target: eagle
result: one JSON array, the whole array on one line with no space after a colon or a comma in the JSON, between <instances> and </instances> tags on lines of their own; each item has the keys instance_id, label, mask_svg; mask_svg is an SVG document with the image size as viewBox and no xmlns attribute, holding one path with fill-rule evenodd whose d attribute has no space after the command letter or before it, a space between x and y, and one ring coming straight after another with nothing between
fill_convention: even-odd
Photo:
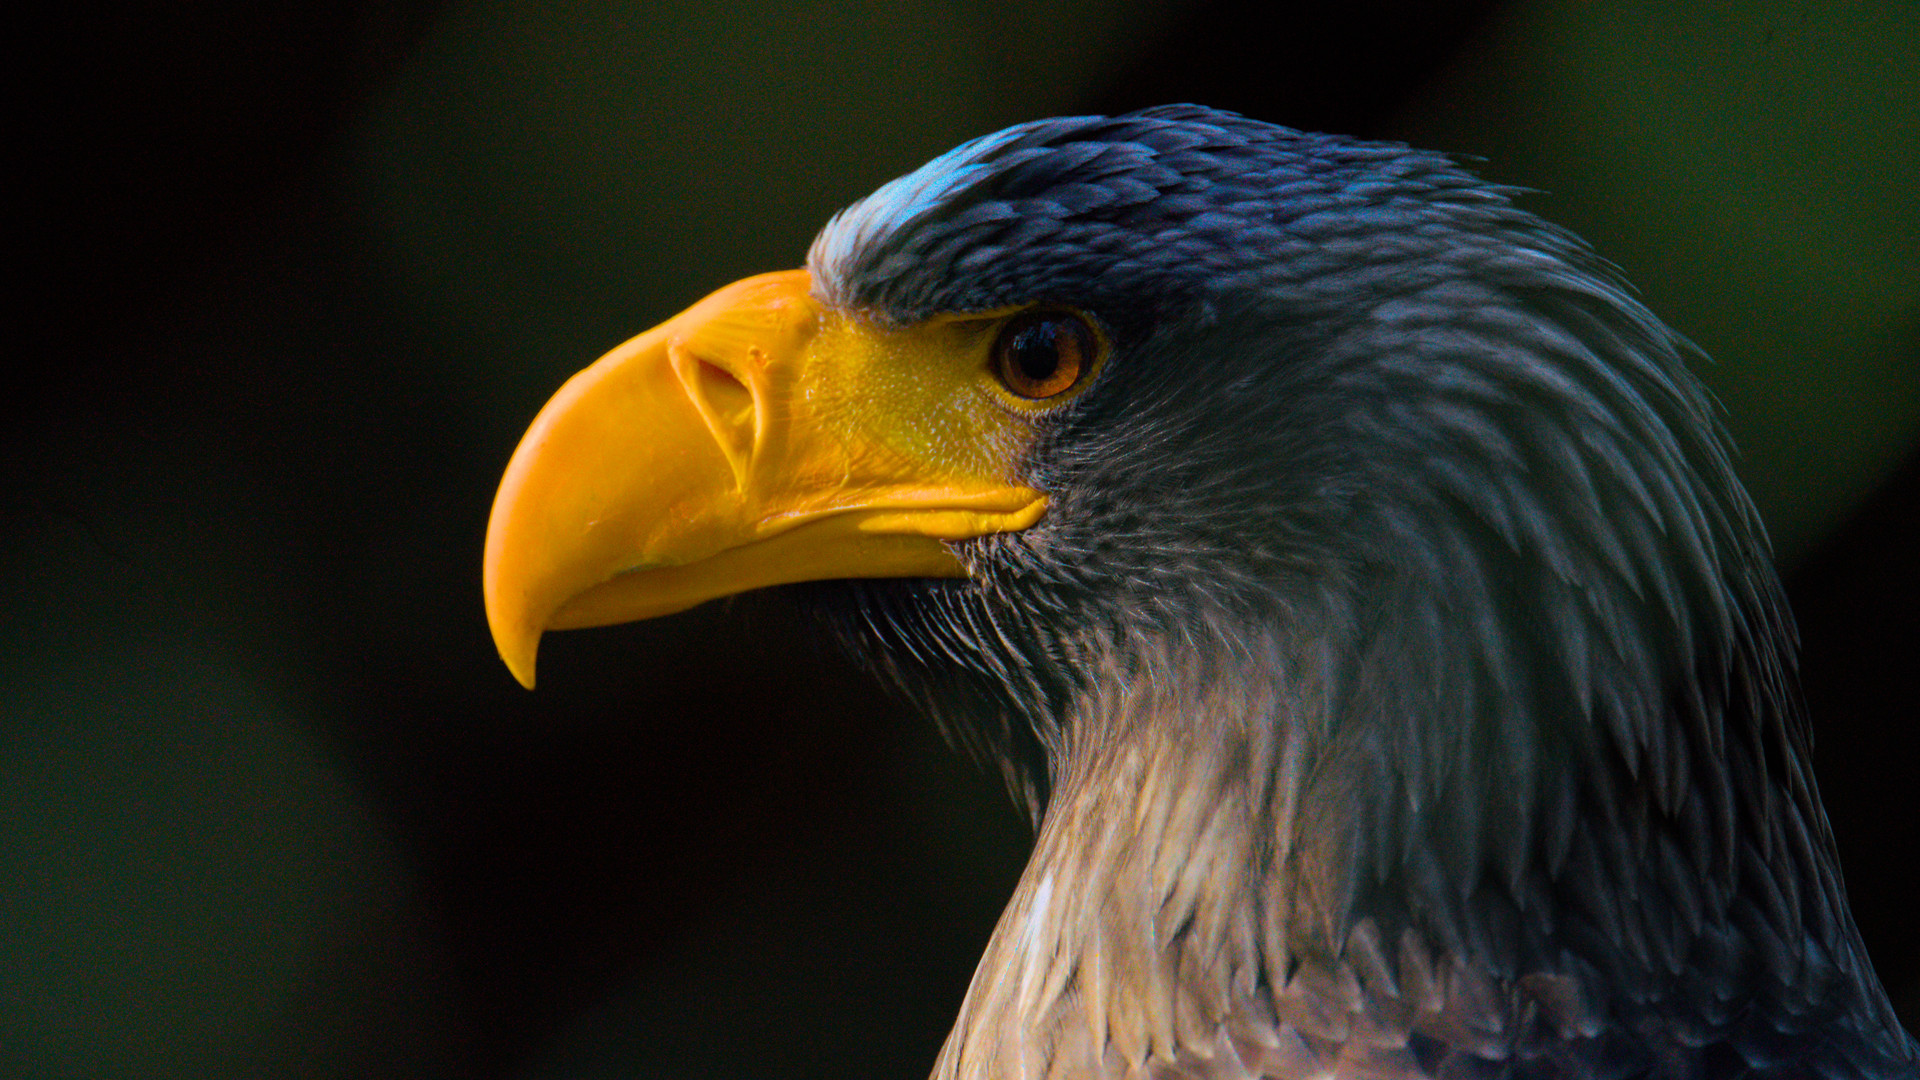
<instances>
[{"instance_id":1,"label":"eagle","mask_svg":"<svg viewBox=\"0 0 1920 1080\"><path fill-rule=\"evenodd\" d=\"M1898 1022L1853 923L1809 759L1791 616L1713 400L1688 368L1699 358L1588 245L1442 153L1281 127L1196 105L1036 121L969 141L841 211L817 234L803 268L738 281L616 349L565 383L514 452L490 515L483 575L487 617L503 660L528 688L543 632L661 616L746 590L783 585L865 664L997 769L1037 821L1033 855L988 945L932 1074L939 1080L1042 1078L1447 1078L1711 1080L1920 1077L1920 1048Z\"/></svg>"}]
</instances>

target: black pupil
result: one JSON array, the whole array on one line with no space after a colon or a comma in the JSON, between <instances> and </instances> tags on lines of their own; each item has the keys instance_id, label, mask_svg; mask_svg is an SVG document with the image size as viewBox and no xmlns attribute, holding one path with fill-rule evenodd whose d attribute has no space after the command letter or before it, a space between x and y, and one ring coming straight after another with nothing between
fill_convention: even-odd
<instances>
[{"instance_id":1,"label":"black pupil","mask_svg":"<svg viewBox=\"0 0 1920 1080\"><path fill-rule=\"evenodd\" d=\"M1023 376L1035 383L1045 383L1053 377L1061 364L1061 319L1045 319L1033 323L1016 334L1011 344L1012 359Z\"/></svg>"}]
</instances>

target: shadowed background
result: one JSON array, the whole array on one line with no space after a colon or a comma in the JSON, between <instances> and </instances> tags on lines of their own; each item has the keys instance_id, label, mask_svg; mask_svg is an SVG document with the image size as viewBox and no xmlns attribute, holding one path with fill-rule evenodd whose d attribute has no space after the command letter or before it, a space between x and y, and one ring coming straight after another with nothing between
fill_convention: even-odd
<instances>
[{"instance_id":1,"label":"shadowed background","mask_svg":"<svg viewBox=\"0 0 1920 1080\"><path fill-rule=\"evenodd\" d=\"M1818 767L1868 946L1912 1026L1920 1017L1920 742L1911 690L1920 632L1920 10L1906 3L1747 3L1715 11L1539 2L1162 3L610 4L403 0L267 6L211 2L49 5L47 31L17 37L8 252L16 269L0 459L0 1077L893 1077L925 1074L1026 851L1027 829L990 781L802 634L779 597L750 596L653 623L547 639L537 695L518 690L494 656L479 606L479 550L494 483L526 422L566 376L621 340L743 274L794 266L830 212L964 138L1042 115L1195 100L1290 125L1408 141L1471 155L1623 266L1655 311L1704 347L1801 619Z\"/></svg>"}]
</instances>

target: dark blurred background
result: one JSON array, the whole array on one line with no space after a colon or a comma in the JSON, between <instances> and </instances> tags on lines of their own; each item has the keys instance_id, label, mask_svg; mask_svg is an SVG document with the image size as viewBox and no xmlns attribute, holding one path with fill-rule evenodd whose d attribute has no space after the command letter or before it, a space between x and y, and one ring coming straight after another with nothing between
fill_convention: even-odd
<instances>
[{"instance_id":1,"label":"dark blurred background","mask_svg":"<svg viewBox=\"0 0 1920 1080\"><path fill-rule=\"evenodd\" d=\"M296 3L39 3L38 24L16 14L6 253L14 270L0 482L0 1077L896 1077L925 1075L1024 854L1028 831L991 782L801 634L779 598L750 596L651 624L549 638L537 695L520 691L494 657L479 605L479 548L494 483L527 420L570 371L725 281L797 263L831 211L965 137L1041 115L1200 100L1285 124L1405 140L1482 157L1487 175L1540 190L1531 205L1588 236L1642 287L1652 307L1705 348L1802 621L1820 772L1861 925L1911 1024L1920 1017L1920 741L1912 697L1920 646L1920 184L1920 9L1908 2L1597 5L1580 2L1131 3L916 0L895 4L358 0Z\"/></svg>"}]
</instances>

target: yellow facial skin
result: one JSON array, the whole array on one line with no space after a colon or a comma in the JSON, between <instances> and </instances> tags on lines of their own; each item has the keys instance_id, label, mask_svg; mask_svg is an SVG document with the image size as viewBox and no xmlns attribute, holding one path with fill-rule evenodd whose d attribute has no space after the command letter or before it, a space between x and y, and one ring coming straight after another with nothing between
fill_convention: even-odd
<instances>
[{"instance_id":1,"label":"yellow facial skin","mask_svg":"<svg viewBox=\"0 0 1920 1080\"><path fill-rule=\"evenodd\" d=\"M538 641L546 629L596 626L666 615L723 596L779 583L859 577L964 577L946 543L1030 527L1045 514L1046 497L1012 479L1041 415L1074 393L1039 404L1012 395L994 375L990 356L996 332L1012 312L933 319L904 329L884 329L816 302L806 270L751 277L721 289L676 317L616 348L568 381L540 413L515 452L492 505L482 579L489 624L501 656L518 681L531 689Z\"/></svg>"}]
</instances>

